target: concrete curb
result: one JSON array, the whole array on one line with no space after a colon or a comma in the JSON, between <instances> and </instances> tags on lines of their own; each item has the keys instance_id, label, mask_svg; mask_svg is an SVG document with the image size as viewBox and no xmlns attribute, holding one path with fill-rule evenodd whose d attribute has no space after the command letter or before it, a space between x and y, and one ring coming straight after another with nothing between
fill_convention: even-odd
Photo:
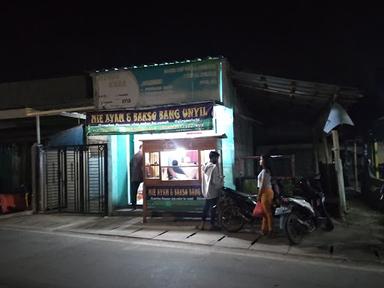
<instances>
[{"instance_id":1,"label":"concrete curb","mask_svg":"<svg viewBox=\"0 0 384 288\"><path fill-rule=\"evenodd\" d=\"M247 251L247 253L263 253L275 255L279 255L291 257L297 257L309 260L314 260L323 261L334 262L353 265L372 265L381 269L384 269L384 260L372 261L368 261L359 259L351 258L347 256L337 256L333 255L312 253L300 252L297 251L295 252L290 251L292 247L299 247L297 246L289 246L288 253L280 252L273 250L269 249L265 249L266 244L261 249L253 248L254 249L246 248L218 246L212 244L208 244L189 242L182 241L176 240L166 240L141 237L109 233L98 232L94 231L80 231L71 230L67 231L62 231L68 233L86 235L95 235L103 237L108 237L125 238L133 240L139 240L152 241L164 243L175 243L185 245L190 245L223 249L235 250L240 251Z\"/></svg>"},{"instance_id":2,"label":"concrete curb","mask_svg":"<svg viewBox=\"0 0 384 288\"><path fill-rule=\"evenodd\" d=\"M60 232L67 232L75 234L79 234L96 235L106 237L113 237L165 242L214 247L220 247L230 249L240 249L246 251L253 251L261 253L269 253L301 257L337 261L344 263L360 263L380 265L384 264L384 259L378 257L377 261L372 255L372 260L368 261L366 256L358 259L359 253L354 257L348 256L348 251L339 255L335 255L329 248L334 246L345 250L343 243L330 243L324 249L324 243L310 241L303 246L290 246L287 239L282 240L281 236L274 242L270 242L270 238L260 242L260 237L255 236L256 240L250 243L248 247L218 245L217 240L210 243L189 242L185 239L181 240L171 239L155 239L159 236L168 232L181 233L185 233L193 235L199 232L212 233L209 231L202 231L195 228L194 225L181 226L173 225L159 225L155 223L147 224L138 223L136 218L130 220L131 224L119 227L119 229L101 228L97 228L91 229L86 227L82 228L80 227L76 228L76 224L65 225L54 228L46 229L42 229L43 231ZM217 232L225 237L231 238L235 241L241 241L241 237L234 237L240 234L234 233ZM146 232L143 237L142 232ZM254 234L248 232L247 235ZM282 250L282 246L287 247ZM87 223L85 220L81 222ZM22 228L28 229L26 226ZM364 251L360 251L362 254Z\"/></svg>"},{"instance_id":3,"label":"concrete curb","mask_svg":"<svg viewBox=\"0 0 384 288\"><path fill-rule=\"evenodd\" d=\"M364 238L345 241L339 236L346 232L352 237L355 231L342 229L330 237L320 234L312 234L312 237L308 237L306 242L297 246L290 246L287 239L280 235L275 239L267 239L263 237L258 237L253 229L237 233L226 233L222 231L214 232L197 230L195 224L201 221L189 221L167 224L160 221L143 224L140 217L132 217L127 219L126 217L88 218L73 216L63 218L59 216L51 217L36 213L37 217L33 217L32 210L0 216L1 224L0 230L12 229L17 230L39 231L49 233L64 233L90 235L96 235L104 237L113 237L139 240L167 242L173 243L230 249L238 249L245 252L270 253L276 255L281 255L331 261L337 261L341 263L354 263L380 265L384 265L384 244L368 235L363 234ZM376 258L374 253L377 249Z\"/></svg>"}]
</instances>

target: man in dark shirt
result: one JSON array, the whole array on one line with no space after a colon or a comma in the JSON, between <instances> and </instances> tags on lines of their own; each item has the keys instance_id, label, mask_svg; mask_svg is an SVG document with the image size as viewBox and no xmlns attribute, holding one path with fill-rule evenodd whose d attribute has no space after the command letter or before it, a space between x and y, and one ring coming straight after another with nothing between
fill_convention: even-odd
<instances>
[{"instance_id":1,"label":"man in dark shirt","mask_svg":"<svg viewBox=\"0 0 384 288\"><path fill-rule=\"evenodd\" d=\"M130 190L132 208L136 210L136 205L137 191L139 186L142 181L143 183L143 160L142 145L140 145L139 150L134 156L131 161L130 165L131 179L130 178L131 184L131 192Z\"/></svg>"}]
</instances>

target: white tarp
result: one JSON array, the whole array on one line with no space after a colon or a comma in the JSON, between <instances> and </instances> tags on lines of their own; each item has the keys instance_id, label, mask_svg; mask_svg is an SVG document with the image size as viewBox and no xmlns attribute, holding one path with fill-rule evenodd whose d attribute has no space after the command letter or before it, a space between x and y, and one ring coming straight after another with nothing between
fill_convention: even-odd
<instances>
[{"instance_id":1,"label":"white tarp","mask_svg":"<svg viewBox=\"0 0 384 288\"><path fill-rule=\"evenodd\" d=\"M351 119L347 113L342 107L342 106L337 103L334 103L331 108L327 120L323 129L324 132L328 133L332 130L339 125L343 124L347 124L353 126L354 126L354 124Z\"/></svg>"}]
</instances>

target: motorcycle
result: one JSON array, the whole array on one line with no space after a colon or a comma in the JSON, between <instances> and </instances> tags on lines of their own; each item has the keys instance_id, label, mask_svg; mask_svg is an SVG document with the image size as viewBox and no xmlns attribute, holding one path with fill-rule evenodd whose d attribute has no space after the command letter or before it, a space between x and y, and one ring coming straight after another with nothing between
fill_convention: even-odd
<instances>
[{"instance_id":1,"label":"motorcycle","mask_svg":"<svg viewBox=\"0 0 384 288\"><path fill-rule=\"evenodd\" d=\"M244 193L227 188L223 188L220 199L217 205L218 207L217 212L219 221L218 225L228 232L237 232L241 230L245 224L252 224L256 222L258 218L253 217L253 210L257 202L257 195L253 195ZM280 223L283 223L285 218L290 211L288 207L278 205L279 201L275 201L272 208L274 216L280 218ZM279 228L283 228L281 224Z\"/></svg>"},{"instance_id":2,"label":"motorcycle","mask_svg":"<svg viewBox=\"0 0 384 288\"><path fill-rule=\"evenodd\" d=\"M297 187L305 198L300 196L284 197L282 193L275 193L274 202L272 208L273 216L279 218L280 227L285 233L288 239L291 244L299 244L302 240L305 234L313 231L320 227L326 231L331 231L334 227L333 223L325 208L325 197L319 185L314 185L314 179L306 178L302 178L298 183ZM252 213L257 201L257 196L244 193L227 188L223 188L222 192L218 205L218 212L219 225L225 230L229 232L238 232L247 223L253 224L258 219L253 217Z\"/></svg>"},{"instance_id":3,"label":"motorcycle","mask_svg":"<svg viewBox=\"0 0 384 288\"><path fill-rule=\"evenodd\" d=\"M299 244L302 240L305 234L312 232L319 228L323 229L325 231L330 231L334 229L334 225L325 207L325 196L319 184L315 178L303 178L299 180L298 185L299 190L303 196L296 196L288 197L283 199L283 205L287 207L290 212L285 219L284 228L286 234L291 244Z\"/></svg>"},{"instance_id":4,"label":"motorcycle","mask_svg":"<svg viewBox=\"0 0 384 288\"><path fill-rule=\"evenodd\" d=\"M217 211L219 224L222 228L228 232L237 232L242 229L245 223L253 222L252 212L257 200L255 195L251 195L230 189L231 188L223 188L222 192L217 205L218 207Z\"/></svg>"}]
</instances>

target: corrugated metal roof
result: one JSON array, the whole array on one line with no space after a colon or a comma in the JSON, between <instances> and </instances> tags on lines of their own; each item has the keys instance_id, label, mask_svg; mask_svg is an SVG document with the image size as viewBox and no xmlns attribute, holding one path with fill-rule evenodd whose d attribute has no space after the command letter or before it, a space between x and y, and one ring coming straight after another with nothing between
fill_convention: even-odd
<instances>
[{"instance_id":1,"label":"corrugated metal roof","mask_svg":"<svg viewBox=\"0 0 384 288\"><path fill-rule=\"evenodd\" d=\"M135 65L119 67L108 68L98 69L93 71L89 71L90 74L97 73L102 73L115 71L124 70L132 70L146 68L156 67L160 66L164 66L180 64L189 64L207 61L225 59L225 58L221 56L217 57L213 57L209 56L205 58L188 59L177 61L178 60L167 62L156 63L148 64Z\"/></svg>"},{"instance_id":2,"label":"corrugated metal roof","mask_svg":"<svg viewBox=\"0 0 384 288\"><path fill-rule=\"evenodd\" d=\"M363 97L362 92L356 88L327 84L290 79L266 75L243 72L236 71L232 71L232 78L235 82L236 86L267 92L274 95L271 97L277 97L289 100L295 99L305 101L326 103L335 99L340 103L347 104L355 103L361 98Z\"/></svg>"},{"instance_id":3,"label":"corrugated metal roof","mask_svg":"<svg viewBox=\"0 0 384 288\"><path fill-rule=\"evenodd\" d=\"M329 109L331 104L335 101L340 104L346 109L363 97L362 92L357 88L320 83L297 80L266 75L231 70L231 75L239 100L245 103L249 113L257 119L262 121L277 122L282 121L279 119L287 119L284 121L299 121L303 123L312 123L317 120Z\"/></svg>"}]
</instances>

